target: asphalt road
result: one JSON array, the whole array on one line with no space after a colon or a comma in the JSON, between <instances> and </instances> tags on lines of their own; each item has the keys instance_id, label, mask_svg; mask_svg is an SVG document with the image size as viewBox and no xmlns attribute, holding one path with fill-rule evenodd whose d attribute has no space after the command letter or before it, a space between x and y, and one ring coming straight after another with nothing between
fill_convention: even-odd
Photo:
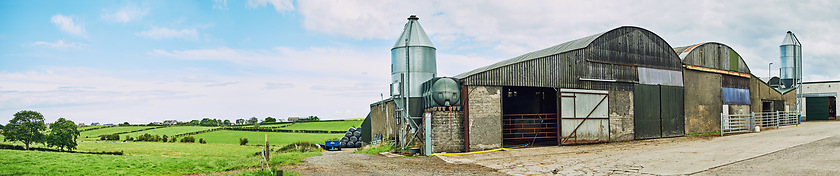
<instances>
[{"instance_id":1,"label":"asphalt road","mask_svg":"<svg viewBox=\"0 0 840 176\"><path fill-rule=\"evenodd\" d=\"M696 174L697 175L840 175L840 136L834 136L820 140L789 148L753 158L710 169Z\"/></svg>"}]
</instances>

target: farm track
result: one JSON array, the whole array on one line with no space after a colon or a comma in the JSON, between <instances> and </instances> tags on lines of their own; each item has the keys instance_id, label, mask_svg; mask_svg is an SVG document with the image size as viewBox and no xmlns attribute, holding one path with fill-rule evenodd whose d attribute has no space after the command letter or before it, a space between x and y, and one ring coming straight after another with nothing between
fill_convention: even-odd
<instances>
[{"instance_id":1,"label":"farm track","mask_svg":"<svg viewBox=\"0 0 840 176\"><path fill-rule=\"evenodd\" d=\"M346 148L341 151L332 151L324 152L322 156L317 156L304 159L304 163L296 165L282 167L279 169L297 172L303 175L351 175L355 176L362 175L506 175L498 172L494 169L474 164L454 164L448 163L436 157L415 157L411 158L403 157L388 157L380 155L356 154L351 153L355 150L350 148Z\"/></svg>"}]
</instances>

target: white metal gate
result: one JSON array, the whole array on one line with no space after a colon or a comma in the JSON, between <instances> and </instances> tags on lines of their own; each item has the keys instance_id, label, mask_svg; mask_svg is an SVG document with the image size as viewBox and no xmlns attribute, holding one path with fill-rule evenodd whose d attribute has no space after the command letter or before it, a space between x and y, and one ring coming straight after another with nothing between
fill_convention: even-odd
<instances>
[{"instance_id":1,"label":"white metal gate","mask_svg":"<svg viewBox=\"0 0 840 176\"><path fill-rule=\"evenodd\" d=\"M560 109L561 117L560 121L561 129L561 138L559 139L561 144L579 144L605 142L609 142L609 119L608 112L609 103L607 91L582 90L566 89L560 89Z\"/></svg>"}]
</instances>

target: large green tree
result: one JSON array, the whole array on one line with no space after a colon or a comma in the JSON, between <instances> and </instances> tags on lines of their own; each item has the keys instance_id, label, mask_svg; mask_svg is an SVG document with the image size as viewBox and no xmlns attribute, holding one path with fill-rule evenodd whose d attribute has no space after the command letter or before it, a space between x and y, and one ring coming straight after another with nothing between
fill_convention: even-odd
<instances>
[{"instance_id":1,"label":"large green tree","mask_svg":"<svg viewBox=\"0 0 840 176\"><path fill-rule=\"evenodd\" d=\"M266 117L263 121L263 123L267 123L276 122L276 119L271 117Z\"/></svg>"},{"instance_id":2,"label":"large green tree","mask_svg":"<svg viewBox=\"0 0 840 176\"><path fill-rule=\"evenodd\" d=\"M46 129L43 115L35 111L24 110L14 114L14 118L9 121L9 124L6 125L2 133L4 137L4 141L20 141L25 144L25 148L29 150L29 145L32 143L45 143L45 135L40 132Z\"/></svg>"},{"instance_id":3,"label":"large green tree","mask_svg":"<svg viewBox=\"0 0 840 176\"><path fill-rule=\"evenodd\" d=\"M46 142L49 147L57 146L60 150L64 150L65 146L69 150L76 149L77 144L76 141L80 133L77 129L77 127L73 121L68 120L64 118L59 118L57 121L50 125L50 133Z\"/></svg>"}]
</instances>

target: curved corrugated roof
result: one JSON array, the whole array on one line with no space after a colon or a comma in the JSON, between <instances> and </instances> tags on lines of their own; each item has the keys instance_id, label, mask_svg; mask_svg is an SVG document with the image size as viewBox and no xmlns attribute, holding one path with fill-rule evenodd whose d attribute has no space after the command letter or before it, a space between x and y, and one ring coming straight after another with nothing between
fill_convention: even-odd
<instances>
[{"instance_id":1,"label":"curved corrugated roof","mask_svg":"<svg viewBox=\"0 0 840 176\"><path fill-rule=\"evenodd\" d=\"M736 71L746 73L750 73L749 67L746 64L742 57L731 47L725 44L717 42L705 42L692 45L680 47L675 47L674 49L679 58L683 63L683 64L699 66L703 67L719 69L724 70ZM727 48L736 54L739 59L739 63L742 64L745 70L732 70L729 68L721 68L716 66L710 65L695 64L694 61L687 61L685 60L687 56L697 49L702 47L705 45L721 45Z\"/></svg>"},{"instance_id":2,"label":"curved corrugated roof","mask_svg":"<svg viewBox=\"0 0 840 176\"><path fill-rule=\"evenodd\" d=\"M517 63L552 55L556 54L584 48L588 46L596 39L607 32L601 33L574 40L557 45L547 48L522 55L506 60L495 63L487 66L481 67L471 71L454 76L456 78L461 79L471 75L498 68Z\"/></svg>"},{"instance_id":3,"label":"curved corrugated roof","mask_svg":"<svg viewBox=\"0 0 840 176\"><path fill-rule=\"evenodd\" d=\"M406 39L408 39L408 46L425 46L434 48L434 45L421 26L418 21L419 19L415 15L411 15L408 19L409 20L405 25L403 32L396 42L392 49L400 47L406 47Z\"/></svg>"}]
</instances>

